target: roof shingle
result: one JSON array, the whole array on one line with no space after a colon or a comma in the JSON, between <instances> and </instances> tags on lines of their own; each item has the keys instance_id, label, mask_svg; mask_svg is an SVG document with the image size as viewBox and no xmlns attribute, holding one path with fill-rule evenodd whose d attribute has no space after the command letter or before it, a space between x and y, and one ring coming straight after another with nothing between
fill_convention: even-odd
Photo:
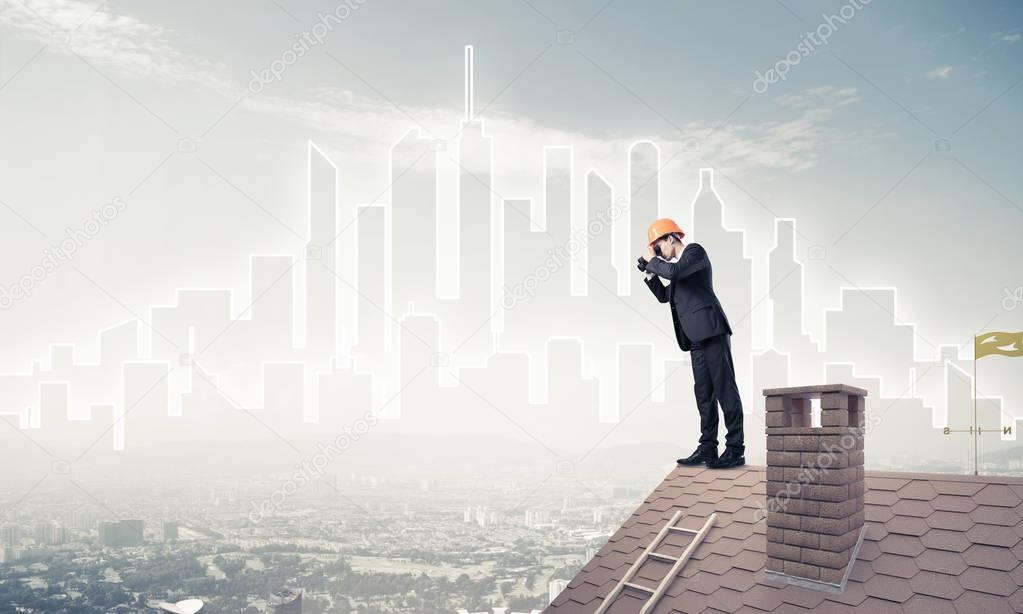
<instances>
[{"instance_id":1,"label":"roof shingle","mask_svg":"<svg viewBox=\"0 0 1023 614\"><path fill-rule=\"evenodd\" d=\"M697 530L713 512L719 519L655 608L654 613L701 612L793 612L813 610L818 614L847 611L851 606L877 612L922 612L929 614L948 612L1023 612L1023 479L1005 477L936 475L866 471L865 515L866 533L843 593L821 592L765 578L766 523L758 512L765 504L765 468L748 466L724 471L682 466L674 468L544 612L561 614L594 611L677 509L684 511L679 525ZM658 561L647 561L634 580L654 589L672 566ZM611 613L634 614L645 604L647 595L628 589L612 604ZM679 555L689 542L688 536L670 532L658 552Z\"/></svg>"}]
</instances>

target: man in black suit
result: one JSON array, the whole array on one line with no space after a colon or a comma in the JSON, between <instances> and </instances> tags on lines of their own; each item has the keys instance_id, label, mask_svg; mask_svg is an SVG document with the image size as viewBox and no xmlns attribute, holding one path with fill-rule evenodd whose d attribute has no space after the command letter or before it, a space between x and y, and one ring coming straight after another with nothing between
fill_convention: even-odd
<instances>
[{"instance_id":1,"label":"man in black suit","mask_svg":"<svg viewBox=\"0 0 1023 614\"><path fill-rule=\"evenodd\" d=\"M697 243L682 244L684 233L671 219L661 219L654 222L648 231L648 249L639 259L639 269L648 273L645 281L659 302L670 304L676 338L681 349L691 353L695 397L700 415L701 436L698 447L689 457L678 459L678 464L693 465L703 463L712 468L724 468L744 465L743 411L736 383L730 347L731 328L723 309L713 290L711 263L704 248ZM725 452L718 457L718 402L721 407L727 431ZM670 281L668 287L661 283L658 276Z\"/></svg>"}]
</instances>

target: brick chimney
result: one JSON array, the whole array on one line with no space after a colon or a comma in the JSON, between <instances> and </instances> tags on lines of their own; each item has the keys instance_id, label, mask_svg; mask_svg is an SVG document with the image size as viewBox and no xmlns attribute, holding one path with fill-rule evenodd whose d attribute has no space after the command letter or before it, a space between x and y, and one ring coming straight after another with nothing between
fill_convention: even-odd
<instances>
[{"instance_id":1,"label":"brick chimney","mask_svg":"<svg viewBox=\"0 0 1023 614\"><path fill-rule=\"evenodd\" d=\"M864 525L864 470L863 433L866 390L843 384L766 389L767 481L767 568L765 575L803 586L835 592L843 589L862 540ZM811 402L820 399L820 426L811 426Z\"/></svg>"}]
</instances>

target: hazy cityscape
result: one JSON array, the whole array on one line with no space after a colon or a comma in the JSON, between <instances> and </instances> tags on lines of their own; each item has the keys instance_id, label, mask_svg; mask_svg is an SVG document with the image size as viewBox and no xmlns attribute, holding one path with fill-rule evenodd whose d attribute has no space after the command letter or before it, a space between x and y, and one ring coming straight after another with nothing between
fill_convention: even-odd
<instances>
[{"instance_id":1,"label":"hazy cityscape","mask_svg":"<svg viewBox=\"0 0 1023 614\"><path fill-rule=\"evenodd\" d=\"M521 488L468 481L425 479L395 482L376 475L327 475L302 487L279 513L253 522L253 502L280 483L270 474L261 479L201 481L157 488L140 480L126 497L123 482L91 487L71 498L65 489L40 490L19 506L2 527L4 541L0 601L13 611L62 612L142 611L162 603L201 595L207 610L222 612L265 612L271 593L287 588L302 590L302 612L423 612L490 611L493 606L526 612L546 606L549 586L571 578L631 510L641 492L603 484L567 484L561 502L539 496L523 505ZM595 500L592 488L605 496Z\"/></svg>"}]
</instances>

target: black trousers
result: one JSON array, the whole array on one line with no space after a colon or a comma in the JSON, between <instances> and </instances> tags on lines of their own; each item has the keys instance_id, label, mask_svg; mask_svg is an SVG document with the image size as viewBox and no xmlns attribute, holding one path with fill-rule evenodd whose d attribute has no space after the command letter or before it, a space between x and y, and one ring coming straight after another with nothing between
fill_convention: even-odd
<instances>
[{"instance_id":1,"label":"black trousers","mask_svg":"<svg viewBox=\"0 0 1023 614\"><path fill-rule=\"evenodd\" d=\"M720 404L727 430L725 447L739 454L744 454L743 414L741 399L737 388L730 346L730 335L720 334L706 339L698 343L692 341L690 350L694 380L694 392L700 416L701 436L699 442L701 447L717 449L718 419L717 405Z\"/></svg>"}]
</instances>

